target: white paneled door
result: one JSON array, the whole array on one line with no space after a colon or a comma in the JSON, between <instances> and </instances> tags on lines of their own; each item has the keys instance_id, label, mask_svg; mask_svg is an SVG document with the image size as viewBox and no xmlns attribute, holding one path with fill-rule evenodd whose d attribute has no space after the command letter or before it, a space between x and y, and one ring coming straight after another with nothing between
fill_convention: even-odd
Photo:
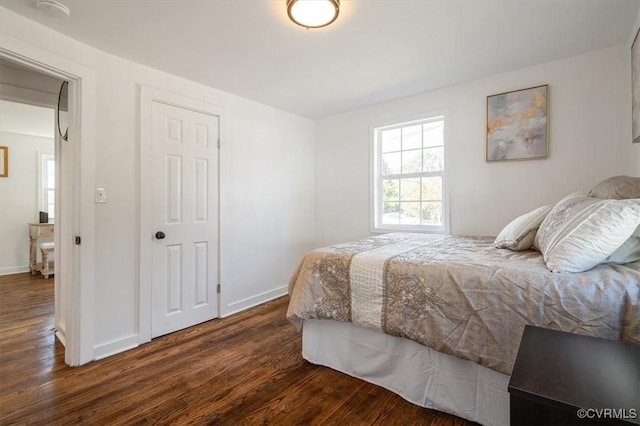
<instances>
[{"instance_id":1,"label":"white paneled door","mask_svg":"<svg viewBox=\"0 0 640 426\"><path fill-rule=\"evenodd\" d=\"M153 101L153 131L152 152L153 196L152 305L152 338L218 317L218 299L217 295L219 230L218 221L218 151L219 117Z\"/></svg>"}]
</instances>

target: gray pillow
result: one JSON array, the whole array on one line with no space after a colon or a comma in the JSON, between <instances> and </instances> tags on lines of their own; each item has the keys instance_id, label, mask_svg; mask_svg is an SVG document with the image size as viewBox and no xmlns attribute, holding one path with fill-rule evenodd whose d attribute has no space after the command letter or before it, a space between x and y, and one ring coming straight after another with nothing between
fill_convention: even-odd
<instances>
[{"instance_id":1,"label":"gray pillow","mask_svg":"<svg viewBox=\"0 0 640 426\"><path fill-rule=\"evenodd\" d=\"M640 177L620 176L614 176L603 181L598 184L589 192L588 196L602 199L629 199L640 198Z\"/></svg>"}]
</instances>

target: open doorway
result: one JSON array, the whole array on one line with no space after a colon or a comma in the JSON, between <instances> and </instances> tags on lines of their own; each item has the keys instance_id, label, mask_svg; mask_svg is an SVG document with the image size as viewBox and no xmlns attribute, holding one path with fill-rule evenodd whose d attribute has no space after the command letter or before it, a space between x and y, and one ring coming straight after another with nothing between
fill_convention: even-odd
<instances>
[{"instance_id":1,"label":"open doorway","mask_svg":"<svg viewBox=\"0 0 640 426\"><path fill-rule=\"evenodd\" d=\"M59 91L63 80L37 71L5 59L0 59L0 144L3 156L3 172L0 181L0 273L3 282L14 282L18 280L24 285L55 291L59 284L55 282L55 231L57 195L56 154L59 141L56 124L56 111ZM60 297L51 298L51 312L59 313L55 301ZM59 324L52 317L51 324ZM53 344L53 337L46 340ZM56 327L51 327L51 334Z\"/></svg>"},{"instance_id":2,"label":"open doorway","mask_svg":"<svg viewBox=\"0 0 640 426\"><path fill-rule=\"evenodd\" d=\"M44 75L68 81L68 139L62 143L56 135L56 215L55 232L56 272L55 311L56 335L64 345L64 362L71 366L82 365L94 359L94 317L95 253L95 208L93 200L95 153L96 75L95 70L80 63L9 36L3 36L0 40L0 58Z\"/></svg>"}]
</instances>

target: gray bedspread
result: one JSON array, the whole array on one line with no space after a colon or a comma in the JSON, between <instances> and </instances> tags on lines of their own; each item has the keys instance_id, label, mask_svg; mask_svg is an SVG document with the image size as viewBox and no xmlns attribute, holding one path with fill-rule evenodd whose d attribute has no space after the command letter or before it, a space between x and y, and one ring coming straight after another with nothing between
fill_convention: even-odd
<instances>
[{"instance_id":1,"label":"gray bedspread","mask_svg":"<svg viewBox=\"0 0 640 426\"><path fill-rule=\"evenodd\" d=\"M511 374L524 326L528 324L559 330L640 344L640 262L624 265L602 265L582 273L552 273L546 268L540 254L534 251L517 252L493 248L491 237L461 237L420 234L388 234L315 250L305 256L289 282L290 302L286 317L299 328L303 319L319 319L344 321L378 329L387 334L407 338L444 353L475 362L502 373Z\"/></svg>"}]
</instances>

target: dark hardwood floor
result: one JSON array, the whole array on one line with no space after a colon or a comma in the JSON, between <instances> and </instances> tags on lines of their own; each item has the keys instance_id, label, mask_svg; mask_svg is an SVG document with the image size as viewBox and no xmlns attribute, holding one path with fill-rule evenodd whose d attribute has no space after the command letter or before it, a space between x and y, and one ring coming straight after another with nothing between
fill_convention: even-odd
<instances>
[{"instance_id":1,"label":"dark hardwood floor","mask_svg":"<svg viewBox=\"0 0 640 426\"><path fill-rule=\"evenodd\" d=\"M309 424L370 425L467 425L471 423L446 414L416 406L386 390L324 367L313 365L303 360L301 354L301 337L285 319L287 296L228 318L215 320L158 338L138 348L80 367L71 368L64 364L64 349L54 337L53 278L32 277L28 273L0 277L0 424L40 424L45 425L90 424L99 425L142 424L296 425Z\"/></svg>"}]
</instances>

